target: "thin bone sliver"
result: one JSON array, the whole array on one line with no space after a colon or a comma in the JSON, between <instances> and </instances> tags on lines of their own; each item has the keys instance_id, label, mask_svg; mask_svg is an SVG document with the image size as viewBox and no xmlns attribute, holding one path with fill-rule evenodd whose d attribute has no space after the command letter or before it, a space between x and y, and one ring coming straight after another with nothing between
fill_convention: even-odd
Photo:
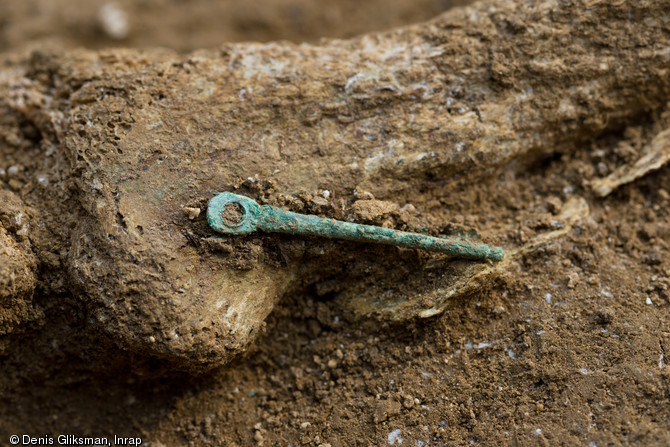
<instances>
[{"instance_id":1,"label":"thin bone sliver","mask_svg":"<svg viewBox=\"0 0 670 447\"><path fill-rule=\"evenodd\" d=\"M643 156L633 164L622 165L607 177L593 182L593 191L600 197L604 197L620 186L631 182L643 176L652 171L659 169L667 163L670 159L670 127L656 135L651 142L642 149Z\"/></svg>"}]
</instances>

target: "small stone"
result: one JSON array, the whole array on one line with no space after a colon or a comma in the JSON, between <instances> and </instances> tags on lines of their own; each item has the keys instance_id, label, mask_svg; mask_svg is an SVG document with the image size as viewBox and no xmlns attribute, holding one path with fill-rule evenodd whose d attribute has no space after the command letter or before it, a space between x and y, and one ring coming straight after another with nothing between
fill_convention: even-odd
<instances>
[{"instance_id":1,"label":"small stone","mask_svg":"<svg viewBox=\"0 0 670 447\"><path fill-rule=\"evenodd\" d=\"M370 200L359 200L354 203L353 208L354 213L357 219L365 221L374 221L380 218L398 210L398 205L394 203L380 200L368 199Z\"/></svg>"},{"instance_id":2,"label":"small stone","mask_svg":"<svg viewBox=\"0 0 670 447\"><path fill-rule=\"evenodd\" d=\"M117 2L110 2L105 4L99 9L97 17L100 26L105 34L109 37L116 40L123 40L129 35L129 26L127 14L125 12Z\"/></svg>"},{"instance_id":3,"label":"small stone","mask_svg":"<svg viewBox=\"0 0 670 447\"><path fill-rule=\"evenodd\" d=\"M568 278L567 287L570 289L574 289L577 285L579 282L579 275L575 273L569 273Z\"/></svg>"},{"instance_id":4,"label":"small stone","mask_svg":"<svg viewBox=\"0 0 670 447\"><path fill-rule=\"evenodd\" d=\"M604 308L606 309L599 309L595 314L595 316L596 322L602 325L607 325L611 323L614 317L614 312L610 309Z\"/></svg>"},{"instance_id":5,"label":"small stone","mask_svg":"<svg viewBox=\"0 0 670 447\"><path fill-rule=\"evenodd\" d=\"M407 409L411 409L415 404L413 397L409 396L405 396L403 400L403 407L405 407Z\"/></svg>"},{"instance_id":6,"label":"small stone","mask_svg":"<svg viewBox=\"0 0 670 447\"><path fill-rule=\"evenodd\" d=\"M354 195L357 199L364 200L373 200L374 198L373 194L367 191L356 189L354 191Z\"/></svg>"},{"instance_id":7,"label":"small stone","mask_svg":"<svg viewBox=\"0 0 670 447\"><path fill-rule=\"evenodd\" d=\"M498 305L493 309L493 313L497 315L498 315L502 314L506 312L506 308L502 305Z\"/></svg>"},{"instance_id":8,"label":"small stone","mask_svg":"<svg viewBox=\"0 0 670 447\"><path fill-rule=\"evenodd\" d=\"M547 207L548 211L555 215L556 214L560 211L563 205L561 199L555 196L552 196L547 199Z\"/></svg>"},{"instance_id":9,"label":"small stone","mask_svg":"<svg viewBox=\"0 0 670 447\"><path fill-rule=\"evenodd\" d=\"M187 207L182 208L190 220L194 220L195 219L199 216L201 212L201 208Z\"/></svg>"},{"instance_id":10,"label":"small stone","mask_svg":"<svg viewBox=\"0 0 670 447\"><path fill-rule=\"evenodd\" d=\"M255 440L260 443L261 442L263 442L264 438L261 432L260 431L256 431L254 435L254 440Z\"/></svg>"},{"instance_id":11,"label":"small stone","mask_svg":"<svg viewBox=\"0 0 670 447\"><path fill-rule=\"evenodd\" d=\"M602 177L603 177L609 174L609 171L610 173L608 166L602 161L598 163L596 167L599 175Z\"/></svg>"},{"instance_id":12,"label":"small stone","mask_svg":"<svg viewBox=\"0 0 670 447\"><path fill-rule=\"evenodd\" d=\"M377 423L382 422L386 420L391 416L399 414L401 410L401 404L393 399L387 399L389 400L380 401L377 406L374 412L374 421Z\"/></svg>"},{"instance_id":13,"label":"small stone","mask_svg":"<svg viewBox=\"0 0 670 447\"><path fill-rule=\"evenodd\" d=\"M333 359L329 359L331 360L328 360L327 365L330 369L333 369L337 367L337 361Z\"/></svg>"},{"instance_id":14,"label":"small stone","mask_svg":"<svg viewBox=\"0 0 670 447\"><path fill-rule=\"evenodd\" d=\"M7 170L7 174L10 178L16 176L19 172L19 168L16 166L10 166Z\"/></svg>"},{"instance_id":15,"label":"small stone","mask_svg":"<svg viewBox=\"0 0 670 447\"><path fill-rule=\"evenodd\" d=\"M311 426L311 423L309 422L304 422L300 424L300 427L303 431Z\"/></svg>"},{"instance_id":16,"label":"small stone","mask_svg":"<svg viewBox=\"0 0 670 447\"><path fill-rule=\"evenodd\" d=\"M398 444L402 444L403 440L403 438L399 435L401 435L401 431L400 429L396 429L389 433L388 438L388 444L391 445Z\"/></svg>"},{"instance_id":17,"label":"small stone","mask_svg":"<svg viewBox=\"0 0 670 447\"><path fill-rule=\"evenodd\" d=\"M317 206L323 208L327 207L329 203L327 199L323 197L316 196L311 199L312 204Z\"/></svg>"},{"instance_id":18,"label":"small stone","mask_svg":"<svg viewBox=\"0 0 670 447\"><path fill-rule=\"evenodd\" d=\"M654 250L648 252L646 256L645 262L649 265L658 265L662 263L663 258L659 252Z\"/></svg>"},{"instance_id":19,"label":"small stone","mask_svg":"<svg viewBox=\"0 0 670 447\"><path fill-rule=\"evenodd\" d=\"M20 181L14 178L11 178L8 183L9 187L14 191L17 192L23 187L23 183Z\"/></svg>"}]
</instances>

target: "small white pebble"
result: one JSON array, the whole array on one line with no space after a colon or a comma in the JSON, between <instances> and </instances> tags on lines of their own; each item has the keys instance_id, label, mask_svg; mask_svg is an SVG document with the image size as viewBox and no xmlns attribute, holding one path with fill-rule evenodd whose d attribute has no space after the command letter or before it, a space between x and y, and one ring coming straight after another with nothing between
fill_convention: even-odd
<instances>
[{"instance_id":1,"label":"small white pebble","mask_svg":"<svg viewBox=\"0 0 670 447\"><path fill-rule=\"evenodd\" d=\"M325 190L322 192L322 196L325 198L329 198L330 196L330 192L329 190Z\"/></svg>"},{"instance_id":2,"label":"small white pebble","mask_svg":"<svg viewBox=\"0 0 670 447\"><path fill-rule=\"evenodd\" d=\"M647 305L651 305L653 304L652 300L648 297L646 299L646 303Z\"/></svg>"},{"instance_id":3,"label":"small white pebble","mask_svg":"<svg viewBox=\"0 0 670 447\"><path fill-rule=\"evenodd\" d=\"M201 209L199 208L187 207L182 208L187 215L190 220L194 220L195 219L200 215L201 211Z\"/></svg>"},{"instance_id":4,"label":"small white pebble","mask_svg":"<svg viewBox=\"0 0 670 447\"><path fill-rule=\"evenodd\" d=\"M547 293L545 296L546 301L547 303L551 303L552 301L552 297L551 293Z\"/></svg>"},{"instance_id":5,"label":"small white pebble","mask_svg":"<svg viewBox=\"0 0 670 447\"><path fill-rule=\"evenodd\" d=\"M7 171L7 175L11 177L17 175L19 171L18 167L16 166L10 166Z\"/></svg>"},{"instance_id":6,"label":"small white pebble","mask_svg":"<svg viewBox=\"0 0 670 447\"><path fill-rule=\"evenodd\" d=\"M400 436L401 431L400 429L396 429L394 430L388 434L388 442L391 446L397 443L402 445L403 440Z\"/></svg>"},{"instance_id":7,"label":"small white pebble","mask_svg":"<svg viewBox=\"0 0 670 447\"><path fill-rule=\"evenodd\" d=\"M127 14L123 10L117 2L108 2L99 9L97 17L100 25L102 29L108 37L117 40L123 40L129 35L129 26Z\"/></svg>"},{"instance_id":8,"label":"small white pebble","mask_svg":"<svg viewBox=\"0 0 670 447\"><path fill-rule=\"evenodd\" d=\"M300 428L303 430L308 428L312 425L311 424L310 422L304 422L300 424Z\"/></svg>"}]
</instances>

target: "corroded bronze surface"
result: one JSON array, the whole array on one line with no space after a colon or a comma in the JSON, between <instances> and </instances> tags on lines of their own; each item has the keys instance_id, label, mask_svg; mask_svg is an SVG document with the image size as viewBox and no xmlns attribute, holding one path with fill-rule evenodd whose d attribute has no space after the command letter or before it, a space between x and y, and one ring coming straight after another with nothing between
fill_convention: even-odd
<instances>
[{"instance_id":1,"label":"corroded bronze surface","mask_svg":"<svg viewBox=\"0 0 670 447\"><path fill-rule=\"evenodd\" d=\"M229 193L219 193L208 203L208 224L216 231L226 234L247 234L257 230L303 236L318 236L362 242L371 242L437 252L456 258L482 261L486 260L501 261L504 257L504 251L499 247L473 243L459 239L437 238L415 233L410 233L381 227L351 223L309 215L295 213L267 205L261 206L247 197ZM226 218L226 209L233 204L243 209L238 219L231 221Z\"/></svg>"}]
</instances>

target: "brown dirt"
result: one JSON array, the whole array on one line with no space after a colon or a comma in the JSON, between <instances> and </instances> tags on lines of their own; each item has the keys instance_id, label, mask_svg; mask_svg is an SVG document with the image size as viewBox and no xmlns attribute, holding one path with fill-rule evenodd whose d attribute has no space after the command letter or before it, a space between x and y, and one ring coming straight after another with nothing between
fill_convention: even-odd
<instances>
[{"instance_id":1,"label":"brown dirt","mask_svg":"<svg viewBox=\"0 0 670 447\"><path fill-rule=\"evenodd\" d=\"M151 445L398 445L526 445L665 445L670 443L670 167L665 167L601 199L591 193L591 181L636 158L641 147L670 125L666 61L643 53L668 34L668 17L648 18L642 28L616 8L599 10L611 26L594 26L585 12L561 23L583 20L578 49L589 55L589 38L602 47L630 23L613 48L618 70L611 79L588 57L556 65L509 66L501 53L476 52L460 65L433 58L454 83L467 71L473 84L493 87L493 93L475 89L454 95L455 108L484 104L491 95L501 99L518 84L541 91L535 104L517 103L514 127L484 112L471 136L459 129L461 140L477 144L491 127L499 131L509 157L488 154L483 144L473 167L439 152L435 163L386 166L369 178L342 161L369 152L365 135L416 144L424 152L455 144L453 135L423 134L420 125L388 113L415 101L383 91L378 103L361 99L369 86L353 86L354 104L336 105L329 115L296 100L329 94L311 77L300 94L273 86L246 108L215 110L224 95L209 99L204 92L221 87L205 75L233 60L229 53L204 52L182 57L166 51L43 52L26 59L19 51L42 44L99 48L110 44L96 31L90 2L63 2L50 17L38 14L49 3L16 1L1 4L4 75L9 79L25 70L20 111L16 99L0 102L0 238L1 308L0 438L4 443L11 434L49 435L140 436ZM571 233L514 263L506 273L479 291L452 299L443 315L399 324L356 315L338 305L336 297L351 287L369 284L394 296L411 287L419 291L439 286L445 263L423 252L271 235L222 240L207 230L203 214L191 221L183 207L203 209L218 185L300 212L437 234L478 229L484 240L510 246L522 244L547 227L569 197L584 196L591 212ZM157 2L120 3L139 24L123 44L148 48L159 44L181 51L214 46L221 40L338 37L432 17L440 2L369 2L352 14L353 2L292 2L305 26L296 27L285 1L270 1L255 15L230 2L217 5ZM281 296L250 348L238 339L209 345L217 326L181 335L175 344L164 326L187 328L190 316L206 314L198 300L166 304L160 299L173 296L186 262L200 263L189 297L206 296L218 271L253 282L251 301L272 303ZM282 110L272 125L284 125L285 137L257 154L250 149L261 136L250 133L267 119L266 110ZM465 29L462 39L439 44L454 52L500 31L477 27ZM506 57L521 58L525 22L502 20L504 35L517 36ZM555 93L586 78L598 94L574 93L572 104ZM308 145L324 125L342 144ZM168 189L158 211L147 197L167 184L179 184L177 192ZM203 368L246 349L246 354L219 369ZM230 98L238 97L241 79L229 75ZM237 141L233 162L226 162L229 141ZM545 55L555 51L556 41L547 33ZM153 133L141 130L161 119L166 125ZM261 323L269 304L247 318ZM104 307L109 296L129 307ZM485 74L472 69L492 57ZM73 119L60 129L59 111ZM454 174L454 166L467 166L465 175ZM424 108L436 113L429 94ZM216 28L224 15L230 26ZM271 47L274 58L285 47ZM449 27L463 18L455 13Z\"/></svg>"},{"instance_id":2,"label":"brown dirt","mask_svg":"<svg viewBox=\"0 0 670 447\"><path fill-rule=\"evenodd\" d=\"M467 4L470 0L374 0L370 1L342 0L327 2L316 0L256 0L252 3L229 0L122 0L115 2L96 0L8 0L0 3L0 51L55 46L97 48L116 46L143 48L166 47L180 52L219 47L223 42L242 41L266 41L287 39L295 42L315 41L325 37L345 38L372 31L388 29L397 26L426 20L451 7ZM98 16L100 10L106 3L116 3L127 16L129 31L125 39L115 40L103 32Z\"/></svg>"},{"instance_id":3,"label":"brown dirt","mask_svg":"<svg viewBox=\"0 0 670 447\"><path fill-rule=\"evenodd\" d=\"M239 224L242 220L244 216L244 210L241 205L235 203L231 203L226 206L221 214L223 221L228 225L234 225Z\"/></svg>"}]
</instances>

